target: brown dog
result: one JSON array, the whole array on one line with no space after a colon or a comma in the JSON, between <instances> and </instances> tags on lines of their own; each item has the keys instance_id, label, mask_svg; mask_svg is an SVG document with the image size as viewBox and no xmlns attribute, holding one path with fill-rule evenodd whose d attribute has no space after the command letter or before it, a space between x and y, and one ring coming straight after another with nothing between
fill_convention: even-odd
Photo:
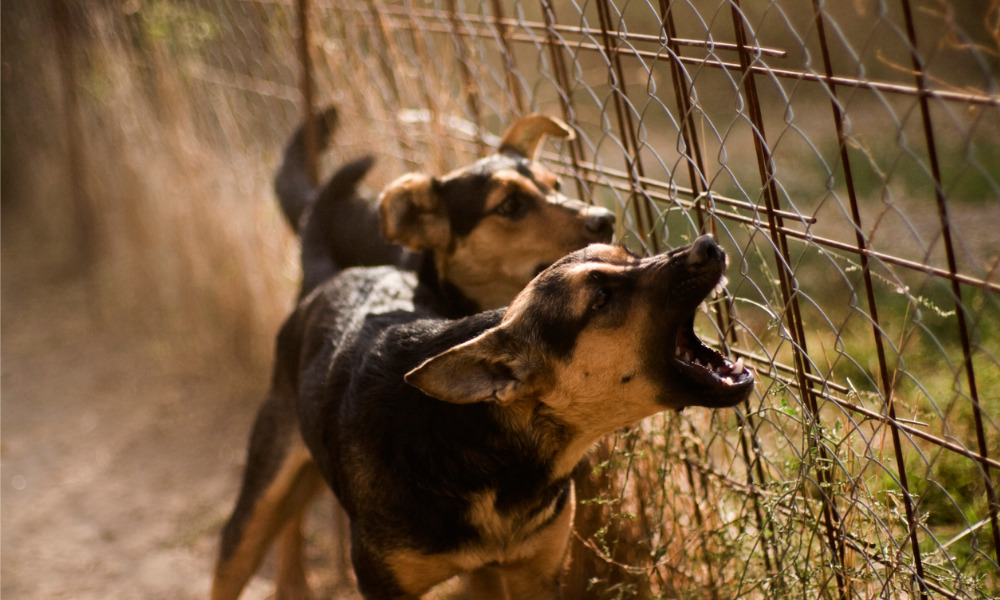
<instances>
[{"instance_id":1,"label":"brown dog","mask_svg":"<svg viewBox=\"0 0 1000 600\"><path fill-rule=\"evenodd\" d=\"M274 185L285 216L302 237L303 295L333 274L348 267L389 264L417 270L441 315L460 316L506 305L538 272L568 253L590 243L611 241L615 219L612 212L561 195L558 178L535 157L546 136L570 140L574 132L558 119L536 114L517 120L504 135L495 153L438 178L421 172L404 175L385 188L378 206L355 190L373 163L367 157L341 167L322 188L311 187L306 172L303 128L292 136ZM336 111L330 107L313 122L322 147L326 147L337 120Z\"/></svg>"},{"instance_id":2,"label":"brown dog","mask_svg":"<svg viewBox=\"0 0 1000 600\"><path fill-rule=\"evenodd\" d=\"M722 279L726 255L708 235L688 247L642 260L615 246L595 245L567 256L535 278L509 307L455 320L440 318L414 303L419 292L413 274L390 267L347 270L324 283L303 300L279 333L273 386L255 424L243 487L235 512L225 528L213 589L213 599L236 598L273 535L299 512L322 477L340 499L351 518L352 559L361 592L368 599L415 598L456 574L468 573L475 598L561 598L560 577L573 519L574 495L571 473L589 447L604 435L660 411L690 406L727 407L746 400L755 384L752 372L703 345L692 330L696 308Z\"/></svg>"}]
</instances>

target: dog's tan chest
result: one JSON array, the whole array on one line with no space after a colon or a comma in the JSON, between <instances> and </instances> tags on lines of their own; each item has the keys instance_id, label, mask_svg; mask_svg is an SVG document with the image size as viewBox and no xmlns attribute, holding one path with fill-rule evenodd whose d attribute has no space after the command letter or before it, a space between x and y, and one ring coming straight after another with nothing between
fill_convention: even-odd
<instances>
[{"instance_id":1,"label":"dog's tan chest","mask_svg":"<svg viewBox=\"0 0 1000 600\"><path fill-rule=\"evenodd\" d=\"M565 559L575 511L575 491L570 483L567 495L553 500L547 507L526 519L520 514L502 515L496 508L496 491L478 493L469 506L468 519L481 533L481 539L457 551L437 554L426 554L410 549L399 549L388 554L387 561L397 580L407 593L419 596L438 584L460 573L474 572L482 568L493 568L502 571L523 569L528 564L532 570L547 572L560 568Z\"/></svg>"}]
</instances>

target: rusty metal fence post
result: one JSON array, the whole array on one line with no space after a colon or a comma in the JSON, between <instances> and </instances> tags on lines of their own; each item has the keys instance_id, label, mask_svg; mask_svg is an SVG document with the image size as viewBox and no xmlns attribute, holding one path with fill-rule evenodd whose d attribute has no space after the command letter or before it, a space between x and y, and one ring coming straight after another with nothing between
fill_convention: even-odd
<instances>
[{"instance_id":1,"label":"rusty metal fence post","mask_svg":"<svg viewBox=\"0 0 1000 600\"><path fill-rule=\"evenodd\" d=\"M928 97L925 91L927 87L926 76L918 48L911 5L909 0L901 0L904 13L906 33L910 44L910 53L919 101L921 118L935 190L935 195L941 227L952 291L955 299L956 323L958 327L963 359L963 366L973 412L978 449L981 456L987 459L988 451L972 354L966 313L961 287L956 278L957 266L947 203L943 193L943 184ZM997 520L1000 503L993 485L989 463L981 463L982 474L988 500L989 514L996 560L1000 564L1000 527ZM923 576L916 543L916 530L913 531L913 542L918 571Z\"/></svg>"},{"instance_id":2,"label":"rusty metal fence post","mask_svg":"<svg viewBox=\"0 0 1000 600\"><path fill-rule=\"evenodd\" d=\"M831 459L818 431L821 426L818 402L811 383L809 357L798 298L798 285L792 268L787 239L783 233L783 218L777 213L781 208L776 186L772 159L766 136L754 74L751 69L752 53L749 45L740 0L734 0L731 7L733 25L748 108L766 212L774 250L788 331L793 345L795 371L798 381L798 388L810 412L811 419L809 440L818 451L821 465L831 464ZM844 558L843 532L840 528L840 516L833 498L825 491L832 486L832 469L817 469L823 503L823 520L840 597L848 598L850 586L843 572Z\"/></svg>"}]
</instances>

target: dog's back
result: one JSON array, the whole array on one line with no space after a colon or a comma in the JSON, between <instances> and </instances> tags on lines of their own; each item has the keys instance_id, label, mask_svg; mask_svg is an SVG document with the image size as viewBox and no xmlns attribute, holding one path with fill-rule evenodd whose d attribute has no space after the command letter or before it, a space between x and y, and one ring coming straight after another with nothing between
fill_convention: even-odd
<instances>
[{"instance_id":1,"label":"dog's back","mask_svg":"<svg viewBox=\"0 0 1000 600\"><path fill-rule=\"evenodd\" d=\"M451 424L462 416L463 408L429 398L405 382L400 375L413 369L428 358L469 339L498 324L503 311L491 311L455 321L439 319L413 299L412 273L388 267L346 270L316 289L301 305L291 320L297 331L296 344L304 353L292 356L288 367L307 366L298 374L300 423L303 436L320 467L349 511L372 495L363 490L376 486L380 501L387 494L381 482L356 481L346 488L336 485L346 470L358 473L382 472L387 464L408 485L417 474L425 480L415 488L432 487L435 495L448 492L427 478L427 469L407 470L403 465L441 454L428 448L428 443L440 450L451 448L457 460L463 443L453 437L428 440L427 431L453 431ZM451 464L425 465L446 481ZM339 457L339 465L324 464L323 457ZM365 465L373 460L383 463L377 469ZM469 431L474 443L482 444L482 438ZM417 502L419 498L400 499L403 504ZM322 365L322 372L310 370L309 365Z\"/></svg>"}]
</instances>

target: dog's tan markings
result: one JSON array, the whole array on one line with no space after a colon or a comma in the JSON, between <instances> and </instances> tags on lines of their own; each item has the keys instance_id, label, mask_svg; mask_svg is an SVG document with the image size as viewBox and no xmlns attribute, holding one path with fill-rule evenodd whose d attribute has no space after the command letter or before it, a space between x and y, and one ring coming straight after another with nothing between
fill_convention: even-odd
<instances>
[{"instance_id":1,"label":"dog's tan markings","mask_svg":"<svg viewBox=\"0 0 1000 600\"><path fill-rule=\"evenodd\" d=\"M217 565L211 596L212 600L235 600L245 584L257 569L271 543L290 518L294 521L294 517L321 488L322 481L308 451L297 435L293 447L288 450L279 471L255 506L243 532L237 547ZM282 575L292 575L303 569L301 565L289 564L290 559L294 564L295 556L286 556ZM290 581L297 579L297 574L290 577Z\"/></svg>"},{"instance_id":2,"label":"dog's tan markings","mask_svg":"<svg viewBox=\"0 0 1000 600\"><path fill-rule=\"evenodd\" d=\"M506 540L516 539L509 519L502 519L498 514L495 507L496 499L496 490L489 490L476 494L470 503L470 509L467 516L471 524L477 529L484 540L490 544L502 543Z\"/></svg>"},{"instance_id":3,"label":"dog's tan markings","mask_svg":"<svg viewBox=\"0 0 1000 600\"><path fill-rule=\"evenodd\" d=\"M540 269L557 260L569 250L535 215L519 221L521 227L511 227L494 219L485 220L474 232L456 243L449 254L439 253L438 269L443 279L450 281L468 297L476 300L483 309L504 307L533 277Z\"/></svg>"},{"instance_id":4,"label":"dog's tan markings","mask_svg":"<svg viewBox=\"0 0 1000 600\"><path fill-rule=\"evenodd\" d=\"M508 304L531 280L540 270L591 241L580 220L587 216L560 205L566 198L553 194L560 202L539 198L536 205L515 221L497 216L484 219L477 228L464 238L456 241L448 251L437 253L438 269L441 276L455 284L467 297L475 299L484 308L496 308ZM491 193L487 206L495 207L501 204L515 186L526 194L541 194L529 179L514 173L495 191Z\"/></svg>"},{"instance_id":5,"label":"dog's tan markings","mask_svg":"<svg viewBox=\"0 0 1000 600\"><path fill-rule=\"evenodd\" d=\"M438 584L461 572L475 572L481 569L490 570L489 580L496 584L498 574L508 595L487 596L487 598L508 598L512 599L551 598L549 590L565 563L576 503L574 491L571 487L558 515L553 515L554 507L544 512L548 522L532 520L540 527L520 539L504 537L504 532L512 532L511 526L497 515L494 506L495 492L481 493L474 501L469 515L475 526L481 527L482 541L455 552L439 554L425 554L409 549L395 550L388 555L387 561L399 585L410 595L419 596Z\"/></svg>"},{"instance_id":6,"label":"dog's tan markings","mask_svg":"<svg viewBox=\"0 0 1000 600\"><path fill-rule=\"evenodd\" d=\"M639 317L630 318L613 332L580 332L586 339L595 338L593 355L578 361L579 350L575 352L569 365L554 366L535 342L536 331L539 306L539 280L534 280L515 299L506 311L500 326L431 358L405 376L406 381L433 397L453 403L496 402L506 405L527 399L527 403L516 404L519 410L526 411L531 403L560 383L559 378L565 373L586 379L592 370L619 381L627 376L632 381L637 360L621 364L611 376L608 365L600 363L602 358L624 358L617 352L608 352L608 348L628 347L641 329L637 324ZM593 288L586 281L598 272L613 276L621 274L627 267L609 261L637 261L622 249L592 246L591 261L583 263L567 265L554 274L550 273L545 285L557 285L565 290L559 305L549 309L574 318L583 315L593 304ZM554 406L567 401L582 383L570 378L566 394L548 399ZM600 339L611 343L601 348ZM552 284L552 278L557 278L558 284Z\"/></svg>"},{"instance_id":7,"label":"dog's tan markings","mask_svg":"<svg viewBox=\"0 0 1000 600\"><path fill-rule=\"evenodd\" d=\"M517 552L508 552L505 560L482 567L472 573L470 587L478 593L475 597L492 598L499 600L548 600L552 598L552 590L559 575L566 567L571 528L575 512L575 492L571 485L563 511L543 529L519 547Z\"/></svg>"},{"instance_id":8,"label":"dog's tan markings","mask_svg":"<svg viewBox=\"0 0 1000 600\"><path fill-rule=\"evenodd\" d=\"M307 580L305 570L305 552L303 531L304 529L305 511L301 511L292 518L284 527L279 536L278 543L277 562L275 570L275 585L276 589L275 600L311 600L312 596Z\"/></svg>"},{"instance_id":9,"label":"dog's tan markings","mask_svg":"<svg viewBox=\"0 0 1000 600\"><path fill-rule=\"evenodd\" d=\"M559 498L554 498L550 505L532 515L527 521L521 522L521 516L516 514L504 516L497 511L496 504L497 495L495 489L475 494L470 504L470 509L467 515L468 520L480 533L484 542L489 545L504 546L512 542L519 543L535 534L556 515L556 510L559 506Z\"/></svg>"},{"instance_id":10,"label":"dog's tan markings","mask_svg":"<svg viewBox=\"0 0 1000 600\"><path fill-rule=\"evenodd\" d=\"M613 330L588 328L578 334L571 359L556 365L552 393L540 400L551 408L553 417L566 424L575 435L558 460L555 474L569 473L591 445L605 435L665 409L655 399L659 396L660 384L653 381L638 368L643 359L640 341L645 338L644 334L662 315L646 301L630 304L625 322ZM609 264L586 263L568 269L568 276L578 281L596 271L625 273L641 260L623 249L609 246L590 246L585 251L588 261L605 261Z\"/></svg>"},{"instance_id":11,"label":"dog's tan markings","mask_svg":"<svg viewBox=\"0 0 1000 600\"><path fill-rule=\"evenodd\" d=\"M550 599L552 586L566 564L572 525L575 514L575 490L571 487L569 496L561 513L544 529L525 545L531 550L524 558L507 561L501 568L510 600Z\"/></svg>"},{"instance_id":12,"label":"dog's tan markings","mask_svg":"<svg viewBox=\"0 0 1000 600\"><path fill-rule=\"evenodd\" d=\"M608 241L614 216L605 209L589 206L558 193L558 177L533 159L545 136L572 137L573 131L560 121L540 115L532 115L514 123L504 137L497 154L516 154L529 160L519 162L530 170L530 176L514 168L501 168L489 173L490 180L486 197L480 199L485 213L468 235L454 236L447 207L465 198L440 198L436 179L428 175L408 174L391 183L381 195L380 220L383 238L416 251L433 250L439 279L453 286L481 309L497 308L505 305L539 272L563 256L590 243ZM448 174L441 181L465 178L474 172L467 167ZM511 211L505 214L504 203L510 204Z\"/></svg>"},{"instance_id":13,"label":"dog's tan markings","mask_svg":"<svg viewBox=\"0 0 1000 600\"><path fill-rule=\"evenodd\" d=\"M573 438L560 454L555 471L557 476L569 473L591 445L603 436L663 410L655 400L659 386L637 370L642 361L640 343L654 316L651 307L644 302L630 306L625 321L611 330L592 325L579 333L570 360L553 364L552 383L544 389L549 392L540 398L554 419L566 425ZM587 282L596 272L611 277L627 274L629 267L640 260L621 248L606 246L591 246L585 251L587 262L566 267L561 275L563 283L574 290L565 306L565 312L580 316L591 307L594 287ZM532 302L530 288L514 306ZM519 315L515 314L510 319L515 323Z\"/></svg>"},{"instance_id":14,"label":"dog's tan markings","mask_svg":"<svg viewBox=\"0 0 1000 600\"><path fill-rule=\"evenodd\" d=\"M383 235L387 240L404 245L416 251L431 249L439 250L447 246L451 236L450 224L441 200L433 190L433 178L427 174L411 173L399 178L390 184L381 194L379 203L380 221Z\"/></svg>"},{"instance_id":15,"label":"dog's tan markings","mask_svg":"<svg viewBox=\"0 0 1000 600\"><path fill-rule=\"evenodd\" d=\"M522 319L525 311L530 305L530 299L532 295L529 290L535 285L532 281L523 291L514 298L505 311L501 323L504 324Z\"/></svg>"},{"instance_id":16,"label":"dog's tan markings","mask_svg":"<svg viewBox=\"0 0 1000 600\"><path fill-rule=\"evenodd\" d=\"M624 247L606 244L593 244L583 248L583 255L586 262L599 261L622 266L631 266L639 264L640 259L632 254Z\"/></svg>"},{"instance_id":17,"label":"dog's tan markings","mask_svg":"<svg viewBox=\"0 0 1000 600\"><path fill-rule=\"evenodd\" d=\"M619 275L625 271L625 267L616 264L586 263L569 268L565 271L563 276L565 283L572 291L570 302L564 304L563 312L575 315L581 315L593 304L593 287L587 282L597 274L602 274L610 278Z\"/></svg>"},{"instance_id":18,"label":"dog's tan markings","mask_svg":"<svg viewBox=\"0 0 1000 600\"><path fill-rule=\"evenodd\" d=\"M492 188L483 205L488 214L520 194L529 205L521 208L524 214L515 220L499 214L488 215L468 236L454 240L443 202L433 193L433 179L427 175L409 174L390 184L381 196L380 215L383 234L388 240L406 245L414 250L434 249L439 276L454 285L482 308L496 308L506 304L543 268L598 237L598 233L588 231L583 222L593 213L577 202L570 208L568 199L550 190L544 191L531 179L512 169L503 169L491 175Z\"/></svg>"},{"instance_id":19,"label":"dog's tan markings","mask_svg":"<svg viewBox=\"0 0 1000 600\"><path fill-rule=\"evenodd\" d=\"M399 549L389 553L386 558L386 562L397 583L410 598L417 599L436 585L445 581L462 572L463 568L450 559L449 555L427 555L411 549Z\"/></svg>"}]
</instances>

